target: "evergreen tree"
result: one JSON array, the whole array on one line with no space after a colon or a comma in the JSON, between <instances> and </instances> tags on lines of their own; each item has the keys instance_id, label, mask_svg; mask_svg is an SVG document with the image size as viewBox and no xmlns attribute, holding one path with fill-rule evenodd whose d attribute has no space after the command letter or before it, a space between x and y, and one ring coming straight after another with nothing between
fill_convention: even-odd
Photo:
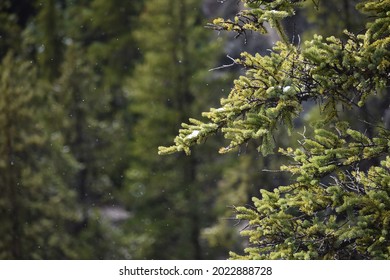
<instances>
[{"instance_id":1,"label":"evergreen tree","mask_svg":"<svg viewBox=\"0 0 390 280\"><path fill-rule=\"evenodd\" d=\"M34 5L34 1L18 0L3 0L0 4L0 60L11 50L15 52L22 52L23 42L24 39L22 34L24 30L30 21L32 17L34 17L36 13L36 10Z\"/></svg>"},{"instance_id":2,"label":"evergreen tree","mask_svg":"<svg viewBox=\"0 0 390 280\"><path fill-rule=\"evenodd\" d=\"M248 31L267 32L263 23L267 22L278 31L281 40L276 43L269 55L251 55L245 52L234 62L246 68L246 73L234 82L234 86L229 95L221 100L221 107L202 114L208 121L190 119L189 124L183 124L171 147L159 147L160 155L183 151L190 155L192 145L203 142L211 135L221 132L230 142L219 150L224 154L255 140L262 155L266 156L274 151L275 143L273 137L278 129L285 126L289 133L294 134L293 122L303 111L303 104L311 100L319 104L321 119L314 124L313 131L302 131L299 148L279 148L280 153L290 158L292 162L283 166L281 170L291 173L295 179L290 185L277 187L274 191L261 190L261 198L253 198L254 207L237 207L237 219L248 221L248 227L241 233L249 238L249 245L242 256L232 253L232 258L263 259L389 259L390 168L389 159L389 131L377 120L371 128L371 136L355 127L339 111L362 107L378 95L388 99L386 93L389 77L389 46L390 0L359 1L357 9L371 17L364 34L358 35L345 31L343 40L333 36L326 38L316 35L311 40L296 46L291 44L281 24L283 19L293 15L304 1L278 0L274 1L252 0L243 0L246 7L233 20L215 19L212 26L218 30L230 30L244 36Z\"/></svg>"},{"instance_id":3,"label":"evergreen tree","mask_svg":"<svg viewBox=\"0 0 390 280\"><path fill-rule=\"evenodd\" d=\"M96 1L81 1L77 3L66 3L64 13L64 40L66 47L59 79L54 82L54 93L61 119L56 124L56 129L65 135L65 141L70 151L79 163L80 168L71 182L70 186L76 189L82 209L82 222L77 225L75 230L78 237L81 258L124 258L121 227L107 214L111 211L120 211L126 218L127 214L121 207L119 193L123 183L124 173L129 161L126 149L132 118L126 113L127 101L123 89L124 81L131 73L138 55L132 32L137 15L142 5L142 1ZM100 246L95 246L98 239Z\"/></svg>"},{"instance_id":4,"label":"evergreen tree","mask_svg":"<svg viewBox=\"0 0 390 280\"><path fill-rule=\"evenodd\" d=\"M50 133L47 129L47 123L43 121L50 113L51 106L45 103L47 96L39 86L36 71L30 63L10 52L3 58L0 69L0 187L2 195L0 199L0 215L1 223L0 230L2 237L0 244L0 259L51 259L74 258L76 254L72 247L73 241L67 227L78 220L78 214L75 207L75 193L66 187L66 177L72 174L75 167L74 160L62 149L63 145L60 135Z\"/></svg>"},{"instance_id":5,"label":"evergreen tree","mask_svg":"<svg viewBox=\"0 0 390 280\"><path fill-rule=\"evenodd\" d=\"M61 25L62 23L61 13L64 11L56 0L46 0L39 3L39 12L36 18L37 26L37 32L35 40L38 45L38 60L40 65L41 73L40 77L52 81L58 77L62 59L63 45L62 40L64 35L64 31Z\"/></svg>"},{"instance_id":6,"label":"evergreen tree","mask_svg":"<svg viewBox=\"0 0 390 280\"><path fill-rule=\"evenodd\" d=\"M305 32L305 38L308 38L313 35L313 32L319 32L325 37L334 35L338 37L342 36L342 32L347 29L351 32L357 33L362 31L367 21L366 17L362 17L358 10L356 9L356 5L360 0L329 0L327 1L306 1L304 4L304 9L303 13L306 17L306 19L311 26L311 31Z\"/></svg>"},{"instance_id":7,"label":"evergreen tree","mask_svg":"<svg viewBox=\"0 0 390 280\"><path fill-rule=\"evenodd\" d=\"M77 194L81 217L80 222L72 227L73 232L79 241L79 257L84 259L121 258L111 230L102 218L102 207L116 205L119 201L114 197L115 191L115 186L112 178L117 166L114 157L120 154L122 147L112 140L112 135L117 135L120 128L117 123L111 123L106 115L109 110L110 94L102 86L102 81L94 70L93 65L76 44L71 44L66 49L60 77L53 85L53 103L57 104L55 108L56 118L52 124L51 129L63 135L65 148L73 155L78 164L78 168L73 177L69 178L69 185Z\"/></svg>"},{"instance_id":8,"label":"evergreen tree","mask_svg":"<svg viewBox=\"0 0 390 280\"><path fill-rule=\"evenodd\" d=\"M10 48L19 55L29 56L31 68L26 67L27 62L20 65L26 73L31 70L31 75L18 74L14 77L4 74L2 84L5 88L10 84L16 87L15 80L20 78L26 101L21 105L26 106L29 98L38 99L42 103L32 105L30 109L41 113L27 112L30 117L20 128L42 134L42 145L49 145L54 149L39 150L40 156L46 165L53 164L47 171L53 170L50 180L41 183L36 195L36 203L45 205L39 196L39 192L45 193L46 187L48 193L57 191L63 195L64 208L71 204L73 210L67 212L73 217L62 226L62 216L58 216L58 228L63 231L64 240L62 249L68 246L76 249L60 253L53 241L52 247L36 244L48 251L43 255L32 249L30 255L19 253L13 258L122 258L120 240L122 232L108 213L112 211L122 211L115 195L122 184L124 170L127 166L127 153L124 154L128 131L124 124L126 103L122 87L125 77L130 74L137 56L131 29L143 1L128 1L124 3L109 1L81 1L75 4L70 1L44 0L46 1L1 1L0 6L0 36L4 39L0 43L0 57ZM30 233L31 240L52 236L57 237L57 225L40 236L40 229ZM31 224L58 214L49 208L50 202L45 209L53 213L37 212ZM13 223L23 229L28 227L19 226L26 218L24 214ZM29 244L30 240L22 234L19 240L21 244ZM3 68L5 72L11 64L15 60L7 59ZM58 179L58 190L54 190L50 183ZM68 242L66 234L73 234L72 247ZM25 161L38 156L28 152ZM26 206L31 203L28 198L23 198ZM12 71L18 72L19 63ZM9 201L11 196L6 196L3 201ZM34 87L34 83L39 84L39 90ZM45 106L45 110L40 110L40 106ZM111 136L115 134L115 142ZM38 130L34 126L40 126Z\"/></svg>"},{"instance_id":9,"label":"evergreen tree","mask_svg":"<svg viewBox=\"0 0 390 280\"><path fill-rule=\"evenodd\" d=\"M111 143L121 150L119 156L111 156L110 160L112 165L110 178L115 184L115 188L120 189L123 183L124 173L128 165L130 153L126 151L125 147L129 139L133 117L127 112L128 100L124 91L125 80L132 75L135 64L139 56L138 48L132 31L136 29L138 15L143 5L143 1L109 1L95 0L93 1L81 1L77 3L69 3L66 10L65 17L66 41L70 44L77 44L90 63L99 81L99 88L104 91L104 95L108 98L104 114L100 115L100 119L104 119L107 123L111 122L115 127L116 141Z\"/></svg>"},{"instance_id":10,"label":"evergreen tree","mask_svg":"<svg viewBox=\"0 0 390 280\"><path fill-rule=\"evenodd\" d=\"M0 4L0 35L2 39L0 42L0 58L2 59L5 55L10 47L17 44L18 39L17 34L21 31L17 23L17 19L14 14L10 13L9 9L11 5L9 1L2 1Z\"/></svg>"},{"instance_id":11,"label":"evergreen tree","mask_svg":"<svg viewBox=\"0 0 390 280\"><path fill-rule=\"evenodd\" d=\"M216 96L211 93L218 81L217 77L211 77L205 82L203 73L215 65L210 63L215 55L215 44L208 44L210 35L203 27L199 1L189 0L174 1L168 0L152 0L146 2L144 12L140 19L139 28L135 33L144 60L135 69L136 76L128 82L127 90L130 100L130 110L136 118L136 124L133 129L133 137L129 149L132 155L131 164L126 176L130 197L127 201L134 216L128 223L131 245L130 254L132 258L177 259L199 259L214 254L202 245L201 230L212 218L205 205L210 204L215 196L214 191L209 187L215 178L208 175L221 167L214 167L211 172L209 161L205 160L208 156L187 158L180 155L175 155L169 158L159 158L154 155L160 141L169 141L177 127L176 123L184 118L190 112L194 112L206 102L213 102ZM193 95L194 92L203 92L202 97L196 100ZM204 182L203 187L198 182Z\"/></svg>"}]
</instances>

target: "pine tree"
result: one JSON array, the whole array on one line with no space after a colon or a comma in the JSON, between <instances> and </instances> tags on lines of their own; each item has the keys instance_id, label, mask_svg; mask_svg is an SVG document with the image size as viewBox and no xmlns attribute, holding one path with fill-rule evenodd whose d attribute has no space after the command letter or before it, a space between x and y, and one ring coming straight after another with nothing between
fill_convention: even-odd
<instances>
[{"instance_id":1,"label":"pine tree","mask_svg":"<svg viewBox=\"0 0 390 280\"><path fill-rule=\"evenodd\" d=\"M69 3L65 15L66 41L77 44L91 64L99 82L99 87L104 91L104 95L108 98L104 115L99 117L115 125L116 140L114 146L120 149L119 156L112 156L110 160L112 165L110 179L114 181L116 189L120 189L123 184L124 173L128 166L130 152L125 148L129 139L133 116L127 113L128 99L124 90L124 85L127 78L132 75L135 64L139 57L138 45L135 41L133 32L136 28L138 16L143 5L143 1L109 1L96 0L92 1L81 1L77 3Z\"/></svg>"},{"instance_id":2,"label":"pine tree","mask_svg":"<svg viewBox=\"0 0 390 280\"><path fill-rule=\"evenodd\" d=\"M35 5L34 1L14 0L3 0L0 4L0 60L11 50L15 52L21 52L23 47L23 42L25 39L23 35L23 32L32 18L35 16L36 12Z\"/></svg>"},{"instance_id":3,"label":"pine tree","mask_svg":"<svg viewBox=\"0 0 390 280\"><path fill-rule=\"evenodd\" d=\"M47 96L44 90L39 86L35 67L26 61L10 52L3 58L0 69L0 187L2 195L0 199L0 213L1 225L0 230L2 237L0 244L0 259L51 259L74 258L75 253L68 225L77 222L78 216L75 206L75 193L66 187L66 176L71 175L75 167L73 159L62 149L63 143L60 135L52 134L47 129L47 124L44 120L50 113L51 105L45 103Z\"/></svg>"},{"instance_id":4,"label":"pine tree","mask_svg":"<svg viewBox=\"0 0 390 280\"><path fill-rule=\"evenodd\" d=\"M88 60L82 49L76 44L72 44L67 47L64 56L65 60L61 68L60 76L53 85L52 96L55 107L56 117L51 125L51 129L63 135L65 148L77 160L78 168L74 174L68 181L68 186L77 193L77 198L81 220L72 226L73 233L79 241L79 257L85 259L119 258L123 256L117 250L112 230L103 218L102 207L115 205L119 201L114 197L115 187L113 177L117 163L113 158L119 154L122 147L112 140L112 136L117 134L121 128L115 123L111 123L106 115L109 110L110 95L102 86L102 81L94 70L93 63Z\"/></svg>"},{"instance_id":5,"label":"pine tree","mask_svg":"<svg viewBox=\"0 0 390 280\"><path fill-rule=\"evenodd\" d=\"M278 151L291 159L291 163L282 166L280 170L292 173L295 181L286 186L281 186L272 191L261 190L261 198L253 198L254 207L236 207L237 219L248 221L247 229L241 233L249 238L249 245L242 256L232 253L232 258L255 259L390 259L388 235L390 206L389 131L377 120L372 128L372 136L356 129L340 111L357 112L351 109L361 107L386 92L389 78L389 46L390 0L359 1L357 9L371 18L364 34L357 35L344 30L344 38L316 36L300 45L292 45L281 24L283 19L293 15L304 1L277 0L273 1L243 0L246 7L233 20L215 19L212 26L218 30L229 30L243 36L250 31L266 33L266 21L279 32L280 38L269 55L242 53L235 63L245 68L246 73L237 79L229 95L221 100L221 106L202 114L208 121L190 119L189 123L183 125L172 147L159 147L160 155L183 151L190 155L192 145L201 143L214 133L221 133L230 142L220 149L221 153L234 151L246 143L256 141L260 153L265 156L275 151L274 133L283 127L291 134L296 134L292 122L303 113L303 103L310 101L318 103L321 115L311 131L301 131L300 148L279 147Z\"/></svg>"},{"instance_id":6,"label":"pine tree","mask_svg":"<svg viewBox=\"0 0 390 280\"><path fill-rule=\"evenodd\" d=\"M2 59L5 55L10 47L16 45L19 39L17 35L20 31L20 28L17 23L17 19L14 14L9 11L11 5L10 1L2 1L0 4L0 35L2 39L0 42L0 58Z\"/></svg>"},{"instance_id":7,"label":"pine tree","mask_svg":"<svg viewBox=\"0 0 390 280\"><path fill-rule=\"evenodd\" d=\"M199 1L188 0L174 1L168 0L146 1L145 9L140 19L139 28L135 33L143 58L135 70L136 75L128 82L127 89L130 100L130 110L136 118L136 123L133 129L133 139L129 147L132 155L131 164L126 176L128 185L127 194L131 194L127 201L134 216L129 222L128 226L132 243L130 253L133 258L176 259L199 259L214 254L203 247L201 237L202 228L212 220L212 213L202 209L215 197L214 191L208 187L215 178L210 172L218 173L219 166L209 169L210 165L207 156L187 158L180 155L174 155L168 158L155 157L155 152L161 140L168 142L177 128L176 122L184 119L188 112L194 112L206 102L213 102L218 94L211 91L219 81L214 77L204 80L205 72L215 66L210 62L219 57L212 51L216 49L215 44L209 44L210 33L204 29ZM194 99L193 92L201 92L202 98ZM203 181L204 186L197 186Z\"/></svg>"},{"instance_id":8,"label":"pine tree","mask_svg":"<svg viewBox=\"0 0 390 280\"><path fill-rule=\"evenodd\" d=\"M72 186L76 188L83 211L83 223L79 224L78 231L82 258L123 258L125 250L121 240L125 239L122 234L121 227L109 217L105 218L107 211L122 211L126 215L121 205L121 192L124 174L129 162L129 153L126 149L133 117L127 113L127 100L123 87L124 81L131 75L138 53L132 31L135 27L135 22L143 1L107 1L95 0L70 3L66 6L64 20L66 50L60 78L56 81L54 88L58 103L62 105L61 109L63 118L58 122L70 150L80 164L81 168L74 179ZM94 246L97 239L102 246Z\"/></svg>"},{"instance_id":9,"label":"pine tree","mask_svg":"<svg viewBox=\"0 0 390 280\"><path fill-rule=\"evenodd\" d=\"M123 81L130 74L138 55L131 30L143 1L80 1L76 4L71 1L54 0L36 1L7 1L0 2L0 59L9 50L13 50L16 58L7 58L2 65L2 84L6 89L7 97L1 106L10 110L15 117L2 131L12 125L10 139L20 138L20 147L27 138L28 132L32 133L31 141L43 141L33 147L38 148L31 153L28 147L19 158L20 162L26 161L19 170L31 169L23 180L36 180L34 194L37 210L32 218L25 215L26 209L15 204L22 214L13 222L24 231L29 231L29 227L22 223L29 218L36 231L30 231L29 236L21 235L17 242L23 245L13 247L19 253L12 255L4 248L5 257L24 258L123 258L121 243L122 233L119 227L107 213L113 209L121 209L116 195L122 184L124 171L128 161L125 147L128 133L128 126L124 124L125 118L129 118L126 112L127 104L123 89ZM40 196L50 199L56 191L63 205L56 206L57 211L63 210L64 217L52 209L53 205L44 201ZM34 241L46 238L50 237L50 246L36 242L41 249L27 247ZM46 232L42 234L39 224L41 220L46 221ZM20 92L21 100L10 97L15 91ZM31 202L28 198L20 198L26 208ZM50 219L56 215L59 225L53 225ZM6 205L11 199L9 195L2 199ZM7 169L10 178L18 177ZM63 244L57 248L57 241L62 239ZM8 220L4 227L10 227L8 214ZM20 62L22 55L27 62ZM57 234L57 230L61 230L63 234ZM16 85L19 78L20 88ZM12 63L17 65L11 69ZM74 236L70 240L68 234ZM20 132L15 128L20 126Z\"/></svg>"},{"instance_id":10,"label":"pine tree","mask_svg":"<svg viewBox=\"0 0 390 280\"><path fill-rule=\"evenodd\" d=\"M39 12L36 17L37 25L37 34L35 39L39 45L38 48L38 60L41 67L41 78L45 78L51 81L58 77L62 59L63 49L62 36L64 36L63 32L63 28L61 28L62 21L61 14L63 12L57 0L47 0L39 3Z\"/></svg>"}]
</instances>

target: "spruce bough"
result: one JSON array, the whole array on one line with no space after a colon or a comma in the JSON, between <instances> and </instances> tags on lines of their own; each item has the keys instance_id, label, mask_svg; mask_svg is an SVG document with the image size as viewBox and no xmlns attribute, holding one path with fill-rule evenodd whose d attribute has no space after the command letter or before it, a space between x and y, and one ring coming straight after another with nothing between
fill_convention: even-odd
<instances>
[{"instance_id":1,"label":"spruce bough","mask_svg":"<svg viewBox=\"0 0 390 280\"><path fill-rule=\"evenodd\" d=\"M275 151L274 132L281 127L286 127L290 133L295 133L293 123L303 112L302 104L307 101L317 102L320 108L321 118L310 136L302 135L298 148L279 148L278 152L290 158L291 163L280 168L294 175L292 184L278 187L271 192L261 189L261 198L253 198L254 207L237 207L237 219L248 221L248 226L241 234L249 238L249 245L242 256L231 252L231 257L235 259L390 259L390 158L389 154L390 132L378 120L373 126L373 135L354 129L352 124L344 120L339 108L347 110L365 106L368 100L387 93L389 76L390 10L390 0L360 1L356 8L371 18L364 34L356 35L345 30L345 38L315 36L310 40L298 45L291 44L280 22L285 18L294 15L295 11L304 1L279 0L271 1L242 0L246 8L238 13L233 20L216 19L210 26L216 29L236 32L238 36L244 36L248 31L266 33L263 23L267 22L279 32L280 38L268 55L243 53L233 62L245 68L246 73L234 81L234 86L229 95L221 100L221 106L202 113L206 120L190 119L188 123L183 123L172 147L159 147L159 154L168 154L182 151L189 155L193 145L202 143L213 134L222 133L229 143L220 149L221 153L231 152L251 140L258 144L258 151L265 156Z\"/></svg>"}]
</instances>

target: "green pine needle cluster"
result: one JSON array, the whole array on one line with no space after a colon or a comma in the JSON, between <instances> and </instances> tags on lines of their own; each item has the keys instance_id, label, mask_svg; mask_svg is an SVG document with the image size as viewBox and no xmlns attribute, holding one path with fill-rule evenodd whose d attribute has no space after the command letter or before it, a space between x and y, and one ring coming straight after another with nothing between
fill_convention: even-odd
<instances>
[{"instance_id":1,"label":"green pine needle cluster","mask_svg":"<svg viewBox=\"0 0 390 280\"><path fill-rule=\"evenodd\" d=\"M316 36L313 40L305 42L303 50L300 46L294 46L280 42L275 45L270 55L265 56L242 53L240 59L236 59L235 63L244 66L247 74L234 81L234 86L227 98L221 100L221 108L213 108L208 112L202 114L211 121L206 122L190 119L190 124L183 124L178 136L175 140L175 146L159 148L160 155L184 150L189 155L191 146L202 141L209 136L219 131L223 133L226 139L232 139L227 147L220 148L222 153L227 152L243 144L251 139L261 139L261 144L258 149L266 156L272 149L272 133L281 125L285 125L291 130L292 120L302 112L302 102L310 100L320 102L325 113L324 119L328 121L337 117L336 104L342 104L349 107L356 105L362 107L369 96L375 95L379 90L385 88L388 81L389 55L386 39L382 39L381 45L376 41L369 43L370 28L364 36L355 36L346 32L349 38L346 43L334 37L324 39L320 36Z\"/></svg>"}]
</instances>

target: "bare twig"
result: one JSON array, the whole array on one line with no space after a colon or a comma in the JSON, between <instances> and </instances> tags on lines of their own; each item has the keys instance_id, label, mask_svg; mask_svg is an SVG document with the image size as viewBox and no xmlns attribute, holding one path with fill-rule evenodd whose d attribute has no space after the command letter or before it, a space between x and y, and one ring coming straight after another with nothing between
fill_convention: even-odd
<instances>
[{"instance_id":1,"label":"bare twig","mask_svg":"<svg viewBox=\"0 0 390 280\"><path fill-rule=\"evenodd\" d=\"M231 61L232 59L232 63L231 64L227 64L214 68L213 68L208 71L212 71L226 68L231 67L237 64L235 60L235 58L234 60L231 56L227 55L227 56Z\"/></svg>"}]
</instances>

